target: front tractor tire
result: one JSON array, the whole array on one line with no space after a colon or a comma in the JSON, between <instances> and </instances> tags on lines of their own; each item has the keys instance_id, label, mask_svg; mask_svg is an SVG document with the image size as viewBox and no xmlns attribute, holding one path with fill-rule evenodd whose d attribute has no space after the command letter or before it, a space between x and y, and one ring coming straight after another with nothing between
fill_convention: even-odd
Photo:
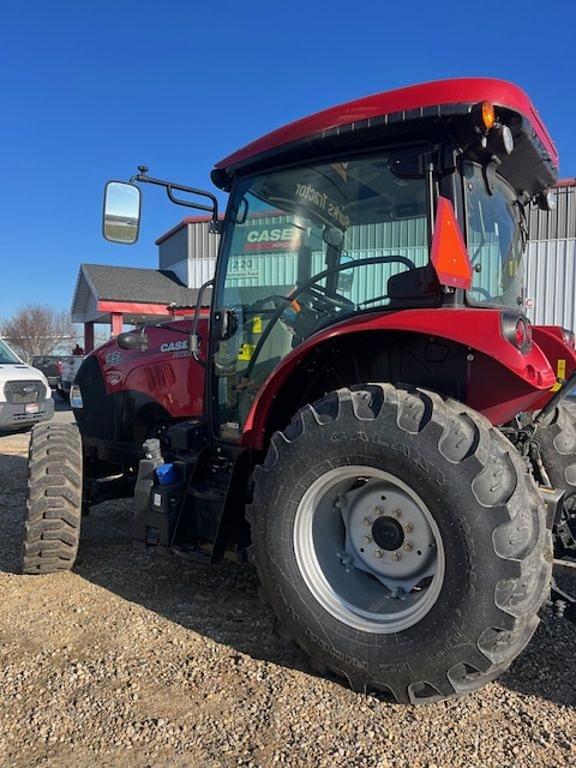
<instances>
[{"instance_id":1,"label":"front tractor tire","mask_svg":"<svg viewBox=\"0 0 576 768\"><path fill-rule=\"evenodd\" d=\"M407 704L437 701L473 691L500 675L528 643L538 623L538 614L549 592L552 565L551 538L543 504L522 459L510 442L482 416L458 402L422 390L404 391L389 385L372 384L334 392L299 411L286 429L273 435L265 463L254 471L254 501L247 511L252 533L253 555L265 594L287 635L301 645L318 672L329 670L347 679L354 691L382 691Z\"/></svg>"},{"instance_id":2,"label":"front tractor tire","mask_svg":"<svg viewBox=\"0 0 576 768\"><path fill-rule=\"evenodd\" d=\"M35 426L32 431L29 452L27 499L22 548L22 572L28 574L44 574L71 569L75 561L79 544L82 507L82 444L80 434L75 425L50 423Z\"/></svg>"}]
</instances>

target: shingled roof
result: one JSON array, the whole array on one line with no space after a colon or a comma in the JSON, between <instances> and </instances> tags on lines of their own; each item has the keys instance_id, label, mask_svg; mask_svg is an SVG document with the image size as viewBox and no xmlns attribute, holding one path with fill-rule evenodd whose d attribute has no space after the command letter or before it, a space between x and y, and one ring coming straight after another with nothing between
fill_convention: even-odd
<instances>
[{"instance_id":1,"label":"shingled roof","mask_svg":"<svg viewBox=\"0 0 576 768\"><path fill-rule=\"evenodd\" d=\"M74 322L109 322L111 311L122 312L141 321L150 315L156 316L169 314L169 305L176 307L195 307L198 295L198 289L189 289L173 271L91 264L82 264L80 268L72 305L72 318ZM209 303L209 296L207 292L204 299Z\"/></svg>"},{"instance_id":2,"label":"shingled roof","mask_svg":"<svg viewBox=\"0 0 576 768\"><path fill-rule=\"evenodd\" d=\"M197 297L197 290L187 288L173 271L165 270L155 270L151 269L90 264L82 264L81 269L90 287L99 300L129 302L155 303L185 305L195 304Z\"/></svg>"}]
</instances>

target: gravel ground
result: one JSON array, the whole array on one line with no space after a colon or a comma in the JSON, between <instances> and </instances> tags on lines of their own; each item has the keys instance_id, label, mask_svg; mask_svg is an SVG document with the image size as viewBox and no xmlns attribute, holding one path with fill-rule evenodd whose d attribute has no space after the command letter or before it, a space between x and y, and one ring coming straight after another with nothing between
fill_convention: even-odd
<instances>
[{"instance_id":1,"label":"gravel ground","mask_svg":"<svg viewBox=\"0 0 576 768\"><path fill-rule=\"evenodd\" d=\"M0 436L0 767L5 768L53 767L112 768L267 766L422 768L561 766L576 765L576 674L573 667L576 628L562 622L545 622L529 647L504 678L480 692L455 702L411 709L354 694L333 680L313 676L299 652L275 637L271 613L257 601L254 569L227 563L210 567L132 552L128 528L130 503L117 502L100 505L85 521L79 559L73 573L42 577L17 575L17 556L23 513L28 435ZM71 414L60 411L56 418L67 421Z\"/></svg>"}]
</instances>

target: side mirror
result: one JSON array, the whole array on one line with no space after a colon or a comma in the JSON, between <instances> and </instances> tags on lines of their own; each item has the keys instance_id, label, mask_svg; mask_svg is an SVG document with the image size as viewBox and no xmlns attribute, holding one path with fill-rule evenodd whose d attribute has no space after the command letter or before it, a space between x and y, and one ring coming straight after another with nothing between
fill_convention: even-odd
<instances>
[{"instance_id":1,"label":"side mirror","mask_svg":"<svg viewBox=\"0 0 576 768\"><path fill-rule=\"evenodd\" d=\"M115 181L111 181L106 184L104 199L103 222L103 235L105 239L116 243L131 244L135 243L138 237L141 206L141 191L136 185Z\"/></svg>"},{"instance_id":2,"label":"side mirror","mask_svg":"<svg viewBox=\"0 0 576 768\"><path fill-rule=\"evenodd\" d=\"M119 347L123 349L130 350L134 349L143 352L148 350L148 338L145 334L141 332L128 331L119 334L115 340Z\"/></svg>"}]
</instances>

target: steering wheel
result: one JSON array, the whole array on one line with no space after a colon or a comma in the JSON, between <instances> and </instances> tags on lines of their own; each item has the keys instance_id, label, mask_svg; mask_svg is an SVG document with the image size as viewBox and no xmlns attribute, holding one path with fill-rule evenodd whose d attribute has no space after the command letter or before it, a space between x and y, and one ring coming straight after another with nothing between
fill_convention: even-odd
<instances>
[{"instance_id":1,"label":"steering wheel","mask_svg":"<svg viewBox=\"0 0 576 768\"><path fill-rule=\"evenodd\" d=\"M344 308L355 307L354 303L341 296L342 304L332 296L327 296L325 288L314 284L328 276L346 270L375 264L400 263L409 269L415 269L417 265L410 259L400 255L391 255L389 256L378 256L355 260L341 264L325 269L297 287L289 294L281 299L291 303L302 293L307 291L313 294L316 302L324 302L325 310L332 314L333 307ZM271 317L254 350L250 360L244 372L244 377L249 378L262 348L275 324L284 312L284 308L280 306Z\"/></svg>"},{"instance_id":2,"label":"steering wheel","mask_svg":"<svg viewBox=\"0 0 576 768\"><path fill-rule=\"evenodd\" d=\"M324 313L332 313L334 309L340 311L356 307L355 303L340 294L329 295L326 288L320 285L311 285L302 291L302 293L309 295L312 307Z\"/></svg>"}]
</instances>

